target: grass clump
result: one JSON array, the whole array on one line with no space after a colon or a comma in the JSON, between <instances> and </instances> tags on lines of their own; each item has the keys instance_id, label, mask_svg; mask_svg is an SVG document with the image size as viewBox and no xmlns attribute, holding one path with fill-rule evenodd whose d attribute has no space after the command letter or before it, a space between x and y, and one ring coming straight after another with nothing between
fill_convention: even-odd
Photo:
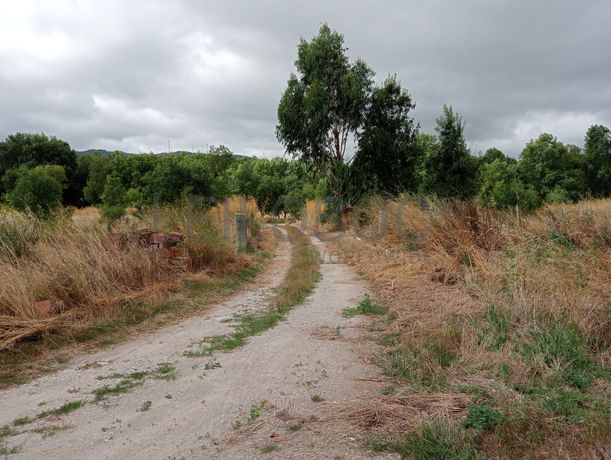
<instances>
[{"instance_id":1,"label":"grass clump","mask_svg":"<svg viewBox=\"0 0 611 460\"><path fill-rule=\"evenodd\" d=\"M416 430L408 435L405 439L394 442L384 447L389 450L399 453L405 458L428 460L438 459L451 460L473 460L481 458L475 447L473 436L458 424L443 420L425 422Z\"/></svg>"},{"instance_id":2,"label":"grass clump","mask_svg":"<svg viewBox=\"0 0 611 460\"><path fill-rule=\"evenodd\" d=\"M364 298L357 307L347 308L343 310L343 316L347 317L351 317L359 315L382 315L387 313L388 309L382 305L374 304L371 300L370 296L367 293Z\"/></svg>"},{"instance_id":3,"label":"grass clump","mask_svg":"<svg viewBox=\"0 0 611 460\"><path fill-rule=\"evenodd\" d=\"M474 404L468 407L468 415L464 422L464 426L467 428L473 428L479 431L493 430L502 419L502 414L497 410L486 405Z\"/></svg>"},{"instance_id":4,"label":"grass clump","mask_svg":"<svg viewBox=\"0 0 611 460\"><path fill-rule=\"evenodd\" d=\"M106 376L99 376L98 380L115 379L120 379L115 385L104 385L94 390L95 400L100 401L111 395L126 393L143 384L148 377L160 380L176 380L176 374L175 365L165 362L157 365L156 369L144 371L137 371L126 374L117 373Z\"/></svg>"},{"instance_id":5,"label":"grass clump","mask_svg":"<svg viewBox=\"0 0 611 460\"><path fill-rule=\"evenodd\" d=\"M57 408L49 410L44 411L38 414L36 418L42 418L53 415L58 416L67 414L76 410L82 407L86 403L81 400L76 400L67 403Z\"/></svg>"},{"instance_id":6,"label":"grass clump","mask_svg":"<svg viewBox=\"0 0 611 460\"><path fill-rule=\"evenodd\" d=\"M144 412L148 411L151 407L152 405L152 401L148 400L144 402L138 410L140 412Z\"/></svg>"}]
</instances>

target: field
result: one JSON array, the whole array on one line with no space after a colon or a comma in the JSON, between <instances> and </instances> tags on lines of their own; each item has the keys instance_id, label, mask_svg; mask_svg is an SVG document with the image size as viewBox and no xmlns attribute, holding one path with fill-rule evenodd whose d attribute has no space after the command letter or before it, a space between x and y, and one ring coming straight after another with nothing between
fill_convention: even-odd
<instances>
[{"instance_id":1,"label":"field","mask_svg":"<svg viewBox=\"0 0 611 460\"><path fill-rule=\"evenodd\" d=\"M402 197L391 201L374 200L361 217L362 224L338 243L342 261L351 264L373 285L377 301L390 311L372 327L383 350L376 358L388 381L377 399L358 403L352 412L357 424L371 433L370 446L377 450L391 450L415 458L473 458L481 456L552 458L600 456L609 445L611 389L611 200L585 201L577 204L547 206L530 215L482 208L470 203L446 203Z\"/></svg>"}]
</instances>

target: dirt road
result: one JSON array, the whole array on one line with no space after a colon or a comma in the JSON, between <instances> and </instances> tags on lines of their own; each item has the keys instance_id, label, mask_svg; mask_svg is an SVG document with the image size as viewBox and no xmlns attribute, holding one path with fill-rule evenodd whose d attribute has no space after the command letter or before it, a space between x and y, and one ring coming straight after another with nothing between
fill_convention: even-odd
<instances>
[{"instance_id":1,"label":"dirt road","mask_svg":"<svg viewBox=\"0 0 611 460\"><path fill-rule=\"evenodd\" d=\"M289 243L281 242L276 259L261 277L256 288L240 294L198 316L113 348L75 359L61 372L0 393L0 427L22 417L35 418L38 413L75 401L82 401L83 405L70 413L51 415L31 422L24 418L14 429L14 434L4 438L5 448L17 451L10 458L64 459L69 458L163 459L178 458L369 458L355 429L339 417L337 408L374 390L375 383L362 380L376 377L379 371L365 360L367 341L357 340L364 334L362 317L344 318L341 313L344 308L356 305L364 296L367 287L344 265L322 262L320 283L307 301L290 312L286 321L258 336L250 338L244 348L194 359L183 355L205 337L230 331L232 315L265 307L286 272L290 250ZM106 385L97 398L93 392Z\"/></svg>"}]
</instances>

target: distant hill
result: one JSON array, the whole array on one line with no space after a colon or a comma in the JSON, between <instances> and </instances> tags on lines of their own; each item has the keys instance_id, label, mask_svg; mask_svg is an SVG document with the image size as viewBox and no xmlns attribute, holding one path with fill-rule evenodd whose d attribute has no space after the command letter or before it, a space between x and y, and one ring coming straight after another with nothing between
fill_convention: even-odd
<instances>
[{"instance_id":1,"label":"distant hill","mask_svg":"<svg viewBox=\"0 0 611 460\"><path fill-rule=\"evenodd\" d=\"M125 155L134 155L138 153L118 151L110 151L103 149L86 149L88 150L76 151L75 152L77 156L94 155L108 156L116 152ZM175 151L171 153L180 154L188 154L207 153L205 152L201 152L179 151ZM249 156L237 154L233 154L233 156L239 159L242 158L249 158ZM158 152L161 153L167 153L165 152Z\"/></svg>"},{"instance_id":2,"label":"distant hill","mask_svg":"<svg viewBox=\"0 0 611 460\"><path fill-rule=\"evenodd\" d=\"M87 149L89 150L76 151L76 155L78 156L93 155L95 154L103 156L108 156L115 152L116 151L110 151L103 149ZM131 153L119 151L118 152L123 154L126 155L130 155Z\"/></svg>"}]
</instances>

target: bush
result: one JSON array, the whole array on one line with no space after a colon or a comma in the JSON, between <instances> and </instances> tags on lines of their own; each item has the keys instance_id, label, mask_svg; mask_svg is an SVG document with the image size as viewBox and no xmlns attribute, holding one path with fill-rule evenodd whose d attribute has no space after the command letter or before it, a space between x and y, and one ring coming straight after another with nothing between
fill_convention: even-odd
<instances>
[{"instance_id":1,"label":"bush","mask_svg":"<svg viewBox=\"0 0 611 460\"><path fill-rule=\"evenodd\" d=\"M42 169L36 168L35 169L23 171L16 181L14 189L9 193L9 201L17 210L31 210L35 215L43 217L47 215L61 204L62 194L62 184L54 178L49 176Z\"/></svg>"}]
</instances>

